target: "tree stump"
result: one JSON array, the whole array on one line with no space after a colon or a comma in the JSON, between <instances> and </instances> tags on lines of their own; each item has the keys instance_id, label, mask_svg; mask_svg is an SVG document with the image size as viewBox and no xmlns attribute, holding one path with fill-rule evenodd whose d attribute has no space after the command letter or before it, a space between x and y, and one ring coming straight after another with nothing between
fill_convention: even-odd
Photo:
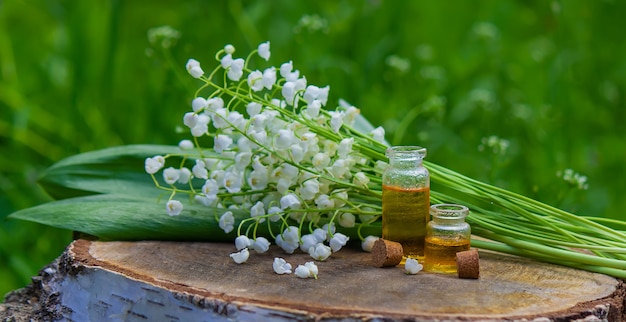
<instances>
[{"instance_id":1,"label":"tree stump","mask_svg":"<svg viewBox=\"0 0 626 322\"><path fill-rule=\"evenodd\" d=\"M240 265L234 263L228 255L235 251L233 244L168 242L107 242L75 240L55 263L46 269L42 284L45 312L49 318L64 319L70 321L230 321L234 320L311 321L381 320L388 321L421 321L444 320L449 321L526 319L539 321L584 319L588 321L600 320L621 321L624 317L625 288L623 282L612 277L485 251L480 252L480 278L476 280L461 279L451 275L438 275L421 272L416 275L406 275L401 267L377 268L372 265L371 254L354 249L344 248L325 262L317 262L319 270L318 279L300 279L293 275L276 275L272 268L273 257L283 257L294 267L312 260L308 254L287 255L274 246L265 254L251 253L248 262Z\"/></svg>"}]
</instances>

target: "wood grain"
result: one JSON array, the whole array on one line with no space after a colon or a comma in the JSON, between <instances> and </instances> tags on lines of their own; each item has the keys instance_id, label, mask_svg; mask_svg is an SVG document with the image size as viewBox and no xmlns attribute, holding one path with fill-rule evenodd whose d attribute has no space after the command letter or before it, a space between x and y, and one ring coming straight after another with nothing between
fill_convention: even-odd
<instances>
[{"instance_id":1,"label":"wood grain","mask_svg":"<svg viewBox=\"0 0 626 322\"><path fill-rule=\"evenodd\" d=\"M283 257L294 266L313 260L306 254L287 255L274 246L265 255L252 252L247 263L240 265L234 263L228 255L235 250L233 244L166 242L105 242L78 240L70 245L59 265L59 277L48 285L60 295L56 307L67 319L83 321L114 318L129 320L213 321L220 320L365 320L372 319L425 321L435 319L458 320L491 320L532 318L569 319L592 317L620 322L623 314L624 284L613 277L487 252L480 252L481 268L480 279L472 280L420 272L416 275L406 275L401 267L377 268L372 265L370 254L354 249L343 249L325 262L318 262L319 279L301 279L291 275L277 275L272 270L273 257Z\"/></svg>"}]
</instances>

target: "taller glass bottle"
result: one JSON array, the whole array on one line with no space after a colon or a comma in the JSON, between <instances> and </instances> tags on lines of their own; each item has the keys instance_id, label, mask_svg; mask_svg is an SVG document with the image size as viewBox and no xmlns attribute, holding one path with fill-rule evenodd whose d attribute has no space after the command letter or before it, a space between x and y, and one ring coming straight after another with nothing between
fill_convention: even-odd
<instances>
[{"instance_id":1,"label":"taller glass bottle","mask_svg":"<svg viewBox=\"0 0 626 322\"><path fill-rule=\"evenodd\" d=\"M397 146L387 149L386 155L389 159L389 166L383 174L382 209L382 238L403 244L404 258L421 258L424 254L424 244L426 233L426 226L430 218L429 212L430 206L430 178L428 170L423 165L423 160L426 155L426 149L418 146Z\"/></svg>"}]
</instances>

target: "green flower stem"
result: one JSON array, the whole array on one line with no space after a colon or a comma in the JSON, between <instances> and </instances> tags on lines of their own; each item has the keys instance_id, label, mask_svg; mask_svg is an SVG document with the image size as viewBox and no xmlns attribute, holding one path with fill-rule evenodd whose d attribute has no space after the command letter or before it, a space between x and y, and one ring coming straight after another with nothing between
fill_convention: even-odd
<instances>
[{"instance_id":1,"label":"green flower stem","mask_svg":"<svg viewBox=\"0 0 626 322\"><path fill-rule=\"evenodd\" d=\"M499 235L492 232L480 229L475 229L479 235L489 239L502 242L510 246L535 252L548 256L552 256L561 260L574 262L584 264L609 267L619 269L626 269L626 261L619 260L590 255L559 248L552 247L536 243L516 239L506 236Z\"/></svg>"},{"instance_id":2,"label":"green flower stem","mask_svg":"<svg viewBox=\"0 0 626 322\"><path fill-rule=\"evenodd\" d=\"M619 269L602 266L581 264L577 262L565 262L561 257L548 256L538 253L514 247L510 245L488 241L473 239L471 245L478 248L525 257L532 258L545 262L561 265L569 266L575 268L612 276L624 279L626 279L626 270Z\"/></svg>"}]
</instances>

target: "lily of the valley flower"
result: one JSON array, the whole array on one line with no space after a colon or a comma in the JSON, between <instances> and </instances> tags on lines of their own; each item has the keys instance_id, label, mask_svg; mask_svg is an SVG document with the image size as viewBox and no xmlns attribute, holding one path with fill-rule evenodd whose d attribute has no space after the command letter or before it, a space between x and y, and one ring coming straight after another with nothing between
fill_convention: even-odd
<instances>
[{"instance_id":1,"label":"lily of the valley flower","mask_svg":"<svg viewBox=\"0 0 626 322\"><path fill-rule=\"evenodd\" d=\"M405 262L405 273L407 274L414 275L416 274L423 269L423 265L419 264L417 260L412 258L407 258Z\"/></svg>"},{"instance_id":2,"label":"lily of the valley flower","mask_svg":"<svg viewBox=\"0 0 626 322\"><path fill-rule=\"evenodd\" d=\"M345 227L350 228L355 226L356 218L352 213L343 213L338 216L338 223L341 227Z\"/></svg>"},{"instance_id":3,"label":"lily of the valley flower","mask_svg":"<svg viewBox=\"0 0 626 322\"><path fill-rule=\"evenodd\" d=\"M163 178L165 182L169 184L173 184L177 182L179 178L180 174L179 170L172 167L169 167L163 171Z\"/></svg>"},{"instance_id":4,"label":"lily of the valley flower","mask_svg":"<svg viewBox=\"0 0 626 322\"><path fill-rule=\"evenodd\" d=\"M271 55L270 48L270 43L268 40L267 42L261 43L258 47L258 53L260 57L267 61L269 60Z\"/></svg>"},{"instance_id":5,"label":"lily of the valley flower","mask_svg":"<svg viewBox=\"0 0 626 322\"><path fill-rule=\"evenodd\" d=\"M235 263L240 264L245 263L249 257L249 252L247 248L245 248L235 253L231 253L230 256L232 258Z\"/></svg>"},{"instance_id":6,"label":"lily of the valley flower","mask_svg":"<svg viewBox=\"0 0 626 322\"><path fill-rule=\"evenodd\" d=\"M186 68L190 75L195 78L200 78L203 74L204 76L204 72L200 66L200 64L197 60L193 59L189 59L186 65Z\"/></svg>"},{"instance_id":7,"label":"lily of the valley flower","mask_svg":"<svg viewBox=\"0 0 626 322\"><path fill-rule=\"evenodd\" d=\"M341 233L335 233L331 239L329 243L331 248L333 252L337 252L338 251L344 246L345 246L349 239L349 237Z\"/></svg>"},{"instance_id":8,"label":"lily of the valley flower","mask_svg":"<svg viewBox=\"0 0 626 322\"><path fill-rule=\"evenodd\" d=\"M299 265L295 270L295 275L300 278L309 278L311 277L317 279L318 273L318 269L316 265L312 262L308 262L303 265Z\"/></svg>"},{"instance_id":9,"label":"lily of the valley flower","mask_svg":"<svg viewBox=\"0 0 626 322\"><path fill-rule=\"evenodd\" d=\"M301 237L300 248L303 252L309 252L309 249L316 245L316 244L321 242L322 241L318 241L316 237L312 234L306 234Z\"/></svg>"},{"instance_id":10,"label":"lily of the valley flower","mask_svg":"<svg viewBox=\"0 0 626 322\"><path fill-rule=\"evenodd\" d=\"M181 202L177 200L171 200L166 203L166 207L167 211L170 216L175 216L179 215L182 211L183 210L183 206Z\"/></svg>"},{"instance_id":11,"label":"lily of the valley flower","mask_svg":"<svg viewBox=\"0 0 626 322\"><path fill-rule=\"evenodd\" d=\"M369 235L371 236L367 236L361 243L361 246L363 250L367 252L371 252L374 244L379 238L379 237Z\"/></svg>"},{"instance_id":12,"label":"lily of the valley flower","mask_svg":"<svg viewBox=\"0 0 626 322\"><path fill-rule=\"evenodd\" d=\"M308 251L310 256L315 259L319 261L324 261L330 257L331 253L331 247L325 245L321 243L319 243L311 247L310 247Z\"/></svg>"},{"instance_id":13,"label":"lily of the valley flower","mask_svg":"<svg viewBox=\"0 0 626 322\"><path fill-rule=\"evenodd\" d=\"M239 235L235 240L235 245L237 249L238 250L242 250L242 249L250 247L252 244L252 242L247 236L243 235Z\"/></svg>"},{"instance_id":14,"label":"lily of the valley flower","mask_svg":"<svg viewBox=\"0 0 626 322\"><path fill-rule=\"evenodd\" d=\"M146 158L145 163L145 171L149 174L153 174L157 172L164 166L165 162L165 160L163 156L158 155L150 158Z\"/></svg>"},{"instance_id":15,"label":"lily of the valley flower","mask_svg":"<svg viewBox=\"0 0 626 322\"><path fill-rule=\"evenodd\" d=\"M226 233L227 233L231 232L234 228L234 224L235 222L233 214L231 211L227 211L229 212L226 212L220 217L219 222L219 227Z\"/></svg>"},{"instance_id":16,"label":"lily of the valley flower","mask_svg":"<svg viewBox=\"0 0 626 322\"><path fill-rule=\"evenodd\" d=\"M293 272L291 271L292 267L291 264L287 263L285 259L277 257L275 259L274 257L273 268L275 273L280 275L285 274L290 274Z\"/></svg>"},{"instance_id":17,"label":"lily of the valley flower","mask_svg":"<svg viewBox=\"0 0 626 322\"><path fill-rule=\"evenodd\" d=\"M270 246L270 242L264 237L257 237L252 244L252 248L257 252L260 253L264 253L268 251Z\"/></svg>"},{"instance_id":18,"label":"lily of the valley flower","mask_svg":"<svg viewBox=\"0 0 626 322\"><path fill-rule=\"evenodd\" d=\"M192 108L184 116L182 121L194 138L178 143L182 153L146 158L144 167L151 176L162 171L163 179L169 186L156 185L170 192L170 200L167 205L168 214L175 215L182 211L182 204L173 199L177 193L186 193L198 204L225 211L219 218L219 227L226 233L233 233L235 222L234 212L247 210L249 218L238 218L238 232L251 237L240 236L236 241L238 252L231 255L236 262L245 262L250 249L260 252L268 251L270 244L266 236L275 236L275 243L287 253L292 253L299 248L318 260L325 260L348 242L348 237L335 231L335 226L350 227L370 223L380 217L381 207L376 202L368 203L379 181L379 175L385 165L375 160L371 155L372 140L384 140L384 129L378 128L367 134L355 135L354 128L359 112L357 108L345 102L334 110L325 110L330 86L320 87L309 84L290 61L277 67L267 65L250 55L246 59L234 57L235 47L227 45L217 53L217 69L205 75L198 61L190 59L185 67L192 76L201 80L204 84L190 104ZM256 52L264 61L270 58L270 42L265 42L258 45ZM270 231L265 237L257 236L258 225L268 221L279 223L268 226ZM184 159L173 167L165 167L165 158ZM309 271L309 276L317 276L317 268L301 266ZM276 230L282 224L290 226L279 234ZM318 223L331 222L320 229ZM209 142L210 149L201 145ZM363 201L356 196L367 196Z\"/></svg>"},{"instance_id":19,"label":"lily of the valley flower","mask_svg":"<svg viewBox=\"0 0 626 322\"><path fill-rule=\"evenodd\" d=\"M178 145L181 150L190 150L194 148L194 145L192 141L191 140L183 139L185 140L181 140Z\"/></svg>"}]
</instances>

